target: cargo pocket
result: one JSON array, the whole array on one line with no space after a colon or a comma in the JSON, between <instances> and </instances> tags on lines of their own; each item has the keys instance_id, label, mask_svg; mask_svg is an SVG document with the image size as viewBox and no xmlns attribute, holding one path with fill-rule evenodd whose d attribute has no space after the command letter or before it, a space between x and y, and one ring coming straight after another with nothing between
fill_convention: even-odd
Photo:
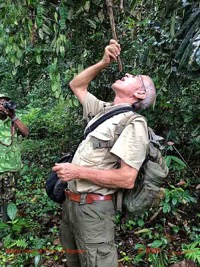
<instances>
[{"instance_id":1,"label":"cargo pocket","mask_svg":"<svg viewBox=\"0 0 200 267\"><path fill-rule=\"evenodd\" d=\"M96 206L94 203L92 204L79 205L77 208L78 213L77 220L74 224L76 237L81 239L85 243L94 243L105 242L106 240L106 222L104 214L101 214L103 213L94 207Z\"/></svg>"},{"instance_id":2,"label":"cargo pocket","mask_svg":"<svg viewBox=\"0 0 200 267\"><path fill-rule=\"evenodd\" d=\"M99 245L97 249L96 260L95 267L117 267L118 265L118 259L116 246L114 242L109 242L111 243L107 243Z\"/></svg>"},{"instance_id":3,"label":"cargo pocket","mask_svg":"<svg viewBox=\"0 0 200 267\"><path fill-rule=\"evenodd\" d=\"M103 161L107 153L113 145L113 142L110 137L102 133L93 131L90 135L90 139L84 143L84 148L81 152L81 159L85 161L86 162L96 164L101 164Z\"/></svg>"}]
</instances>

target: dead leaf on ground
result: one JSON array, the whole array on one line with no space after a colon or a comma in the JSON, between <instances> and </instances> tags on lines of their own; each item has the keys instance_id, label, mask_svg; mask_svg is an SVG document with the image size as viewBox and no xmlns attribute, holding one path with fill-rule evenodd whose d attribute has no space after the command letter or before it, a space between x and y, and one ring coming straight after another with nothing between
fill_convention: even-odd
<instances>
[{"instance_id":1,"label":"dead leaf on ground","mask_svg":"<svg viewBox=\"0 0 200 267\"><path fill-rule=\"evenodd\" d=\"M173 146L175 144L171 141L169 141L166 143L170 146Z\"/></svg>"},{"instance_id":2,"label":"dead leaf on ground","mask_svg":"<svg viewBox=\"0 0 200 267\"><path fill-rule=\"evenodd\" d=\"M182 261L171 265L168 267L197 267L196 263L190 260L184 260Z\"/></svg>"},{"instance_id":3,"label":"dead leaf on ground","mask_svg":"<svg viewBox=\"0 0 200 267\"><path fill-rule=\"evenodd\" d=\"M182 186L180 185L185 185L187 183L183 180L180 180L176 185Z\"/></svg>"},{"instance_id":4,"label":"dead leaf on ground","mask_svg":"<svg viewBox=\"0 0 200 267\"><path fill-rule=\"evenodd\" d=\"M200 185L199 183L196 187L196 189L200 189Z\"/></svg>"}]
</instances>

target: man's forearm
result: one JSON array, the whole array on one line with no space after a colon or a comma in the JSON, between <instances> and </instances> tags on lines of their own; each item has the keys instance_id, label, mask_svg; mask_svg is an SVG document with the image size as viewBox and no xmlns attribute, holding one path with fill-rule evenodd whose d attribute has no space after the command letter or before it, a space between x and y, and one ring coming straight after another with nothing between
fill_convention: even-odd
<instances>
[{"instance_id":1,"label":"man's forearm","mask_svg":"<svg viewBox=\"0 0 200 267\"><path fill-rule=\"evenodd\" d=\"M28 127L23 124L21 120L17 119L16 119L14 123L15 123L15 125L18 129L20 133L23 137L25 137L29 135L29 131Z\"/></svg>"},{"instance_id":2,"label":"man's forearm","mask_svg":"<svg viewBox=\"0 0 200 267\"><path fill-rule=\"evenodd\" d=\"M72 163L58 163L51 169L56 172L58 177L63 181L68 181L76 179L80 179L87 180L97 185L99 185L103 187L114 188L125 188L129 189L134 187L134 183L136 178L138 174L138 170L130 166L123 161L121 159L121 164L120 162L121 167L118 169L100 170L102 169L94 169L87 167L76 165Z\"/></svg>"},{"instance_id":3,"label":"man's forearm","mask_svg":"<svg viewBox=\"0 0 200 267\"><path fill-rule=\"evenodd\" d=\"M97 75L104 69L109 65L102 60L97 63L89 67L76 76L70 83L70 87L73 91L76 90L87 90L87 88L92 79Z\"/></svg>"},{"instance_id":4,"label":"man's forearm","mask_svg":"<svg viewBox=\"0 0 200 267\"><path fill-rule=\"evenodd\" d=\"M79 166L77 166L77 177L78 179L82 179L90 181L93 183L103 187L114 188L125 188L129 189L134 187L134 183L137 176L137 170L131 169L121 168L117 169L105 170L93 169L85 167Z\"/></svg>"}]
</instances>

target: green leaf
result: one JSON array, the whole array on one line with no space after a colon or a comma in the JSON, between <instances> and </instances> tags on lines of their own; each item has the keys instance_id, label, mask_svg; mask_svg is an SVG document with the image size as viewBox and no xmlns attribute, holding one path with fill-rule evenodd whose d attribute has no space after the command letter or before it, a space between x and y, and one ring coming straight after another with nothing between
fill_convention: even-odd
<instances>
[{"instance_id":1,"label":"green leaf","mask_svg":"<svg viewBox=\"0 0 200 267\"><path fill-rule=\"evenodd\" d=\"M166 213L167 213L171 211L171 207L169 203L164 203L163 208L163 212Z\"/></svg>"},{"instance_id":2,"label":"green leaf","mask_svg":"<svg viewBox=\"0 0 200 267\"><path fill-rule=\"evenodd\" d=\"M5 7L5 5L7 4L4 3L0 4L0 9Z\"/></svg>"},{"instance_id":3,"label":"green leaf","mask_svg":"<svg viewBox=\"0 0 200 267\"><path fill-rule=\"evenodd\" d=\"M40 39L43 40L44 38L44 33L42 29L40 28L38 32Z\"/></svg>"},{"instance_id":4,"label":"green leaf","mask_svg":"<svg viewBox=\"0 0 200 267\"><path fill-rule=\"evenodd\" d=\"M52 91L55 92L57 91L58 85L57 83L54 83L51 88L52 88Z\"/></svg>"},{"instance_id":5,"label":"green leaf","mask_svg":"<svg viewBox=\"0 0 200 267\"><path fill-rule=\"evenodd\" d=\"M157 248L161 246L163 243L161 240L156 240L152 243L151 244L152 249L153 248Z\"/></svg>"},{"instance_id":6,"label":"green leaf","mask_svg":"<svg viewBox=\"0 0 200 267\"><path fill-rule=\"evenodd\" d=\"M40 64L41 64L41 56L39 55L37 55L36 58L37 63Z\"/></svg>"},{"instance_id":7,"label":"green leaf","mask_svg":"<svg viewBox=\"0 0 200 267\"><path fill-rule=\"evenodd\" d=\"M20 58L22 57L22 52L19 48L17 52L17 57Z\"/></svg>"},{"instance_id":8,"label":"green leaf","mask_svg":"<svg viewBox=\"0 0 200 267\"><path fill-rule=\"evenodd\" d=\"M186 165L183 161L178 158L174 156L171 156L171 159L178 163L180 165L184 167L186 167Z\"/></svg>"},{"instance_id":9,"label":"green leaf","mask_svg":"<svg viewBox=\"0 0 200 267\"><path fill-rule=\"evenodd\" d=\"M175 233L178 233L180 229L178 226L173 226L173 229Z\"/></svg>"},{"instance_id":10,"label":"green leaf","mask_svg":"<svg viewBox=\"0 0 200 267\"><path fill-rule=\"evenodd\" d=\"M72 101L73 102L73 106L78 107L79 106L79 102L77 98L73 98Z\"/></svg>"},{"instance_id":11,"label":"green leaf","mask_svg":"<svg viewBox=\"0 0 200 267\"><path fill-rule=\"evenodd\" d=\"M26 240L26 239L23 238L23 239L16 240L16 245L19 247L23 248L27 248L28 244Z\"/></svg>"},{"instance_id":12,"label":"green leaf","mask_svg":"<svg viewBox=\"0 0 200 267\"><path fill-rule=\"evenodd\" d=\"M90 8L90 1L86 1L85 6L84 7L85 11L89 12Z\"/></svg>"},{"instance_id":13,"label":"green leaf","mask_svg":"<svg viewBox=\"0 0 200 267\"><path fill-rule=\"evenodd\" d=\"M172 204L175 206L177 203L177 198L173 198L172 200Z\"/></svg>"},{"instance_id":14,"label":"green leaf","mask_svg":"<svg viewBox=\"0 0 200 267\"><path fill-rule=\"evenodd\" d=\"M7 211L9 218L13 221L15 218L18 211L17 207L16 206L13 202L12 202L8 204Z\"/></svg>"},{"instance_id":15,"label":"green leaf","mask_svg":"<svg viewBox=\"0 0 200 267\"><path fill-rule=\"evenodd\" d=\"M17 72L17 69L15 67L12 71L12 75L15 76Z\"/></svg>"},{"instance_id":16,"label":"green leaf","mask_svg":"<svg viewBox=\"0 0 200 267\"><path fill-rule=\"evenodd\" d=\"M137 222L140 227L141 227L145 224L143 220L139 219L138 220Z\"/></svg>"},{"instance_id":17,"label":"green leaf","mask_svg":"<svg viewBox=\"0 0 200 267\"><path fill-rule=\"evenodd\" d=\"M61 93L59 92L61 91L56 91L55 93L55 97L58 98L59 98Z\"/></svg>"},{"instance_id":18,"label":"green leaf","mask_svg":"<svg viewBox=\"0 0 200 267\"><path fill-rule=\"evenodd\" d=\"M200 131L200 125L199 125L192 131L191 135L194 137L198 135Z\"/></svg>"},{"instance_id":19,"label":"green leaf","mask_svg":"<svg viewBox=\"0 0 200 267\"><path fill-rule=\"evenodd\" d=\"M41 255L36 255L34 258L34 266L37 267L39 264L41 257Z\"/></svg>"},{"instance_id":20,"label":"green leaf","mask_svg":"<svg viewBox=\"0 0 200 267\"><path fill-rule=\"evenodd\" d=\"M55 21L58 22L58 13L56 11L54 14Z\"/></svg>"},{"instance_id":21,"label":"green leaf","mask_svg":"<svg viewBox=\"0 0 200 267\"><path fill-rule=\"evenodd\" d=\"M174 10L172 17L171 18L171 24L170 29L171 37L174 37L175 35L175 27L176 19L175 15L176 15Z\"/></svg>"},{"instance_id":22,"label":"green leaf","mask_svg":"<svg viewBox=\"0 0 200 267\"><path fill-rule=\"evenodd\" d=\"M171 163L171 156L166 156L165 159L167 166L169 167Z\"/></svg>"},{"instance_id":23,"label":"green leaf","mask_svg":"<svg viewBox=\"0 0 200 267\"><path fill-rule=\"evenodd\" d=\"M139 234L151 232L151 230L146 228L139 230L133 233L138 234Z\"/></svg>"},{"instance_id":24,"label":"green leaf","mask_svg":"<svg viewBox=\"0 0 200 267\"><path fill-rule=\"evenodd\" d=\"M18 67L20 64L20 60L16 58L15 59L15 67Z\"/></svg>"},{"instance_id":25,"label":"green leaf","mask_svg":"<svg viewBox=\"0 0 200 267\"><path fill-rule=\"evenodd\" d=\"M65 47L64 46L60 46L60 53L63 54L65 53Z\"/></svg>"},{"instance_id":26,"label":"green leaf","mask_svg":"<svg viewBox=\"0 0 200 267\"><path fill-rule=\"evenodd\" d=\"M96 29L96 27L97 27L95 22L90 19L86 19L87 22L88 20L88 22L92 28Z\"/></svg>"},{"instance_id":27,"label":"green leaf","mask_svg":"<svg viewBox=\"0 0 200 267\"><path fill-rule=\"evenodd\" d=\"M0 230L2 230L10 227L9 226L9 225L0 221Z\"/></svg>"}]
</instances>

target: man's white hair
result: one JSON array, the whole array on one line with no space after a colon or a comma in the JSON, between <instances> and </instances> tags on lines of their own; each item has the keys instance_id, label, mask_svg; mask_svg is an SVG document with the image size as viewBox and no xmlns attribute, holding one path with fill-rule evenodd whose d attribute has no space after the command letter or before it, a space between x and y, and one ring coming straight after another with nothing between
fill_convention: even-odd
<instances>
[{"instance_id":1,"label":"man's white hair","mask_svg":"<svg viewBox=\"0 0 200 267\"><path fill-rule=\"evenodd\" d=\"M156 91L155 86L153 82L149 76L143 75L142 76L143 81L146 91L146 95L145 99L141 100L140 103L140 109L144 109L143 110L151 106L154 102L156 98Z\"/></svg>"}]
</instances>

